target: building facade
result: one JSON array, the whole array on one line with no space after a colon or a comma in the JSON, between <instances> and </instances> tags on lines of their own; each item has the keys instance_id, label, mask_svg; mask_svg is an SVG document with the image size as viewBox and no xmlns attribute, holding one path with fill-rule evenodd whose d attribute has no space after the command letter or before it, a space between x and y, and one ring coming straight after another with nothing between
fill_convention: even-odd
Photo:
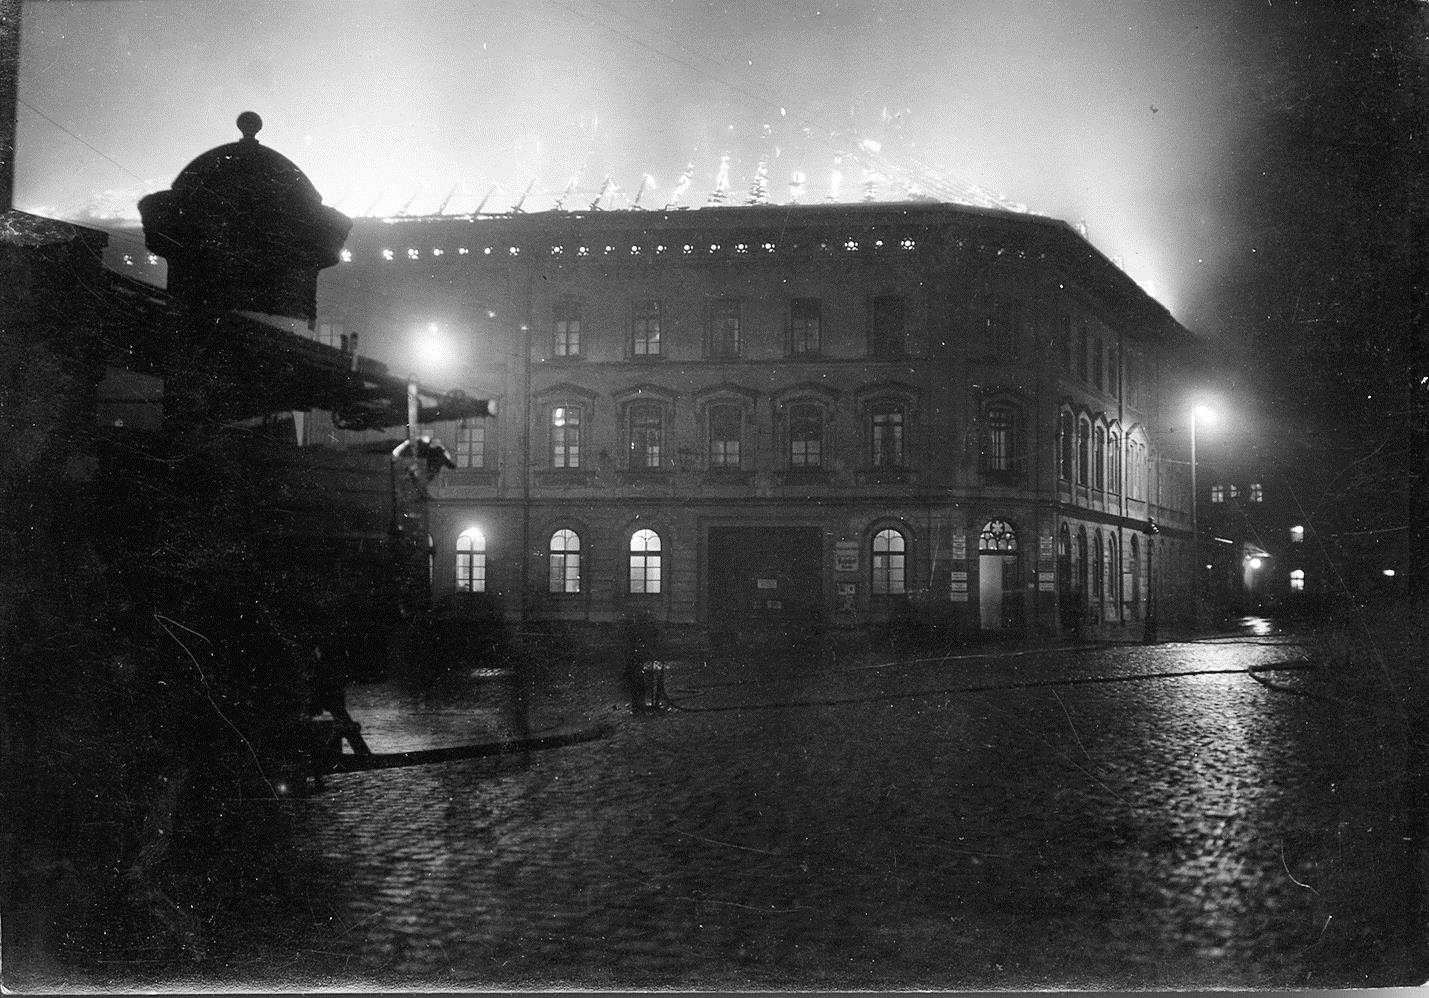
<instances>
[{"instance_id":1,"label":"building facade","mask_svg":"<svg viewBox=\"0 0 1429 998\"><path fill-rule=\"evenodd\" d=\"M447 380L498 404L498 417L435 427L457 462L431 483L428 513L435 593L488 592L511 619L614 622L638 616L714 629L864 626L912 610L964 632L1115 633L1188 612L1192 575L1186 434L1177 417L1195 366L1191 337L1168 313L1067 225L1037 216L922 202L903 204L712 208L690 211L620 211L358 221L337 266L323 274L317 329L375 344L434 328L456 339L468 355Z\"/></svg>"}]
</instances>

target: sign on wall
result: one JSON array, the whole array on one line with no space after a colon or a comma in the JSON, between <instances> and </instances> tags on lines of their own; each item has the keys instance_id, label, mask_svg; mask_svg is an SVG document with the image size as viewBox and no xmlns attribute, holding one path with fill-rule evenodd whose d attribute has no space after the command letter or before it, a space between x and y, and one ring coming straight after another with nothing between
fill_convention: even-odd
<instances>
[{"instance_id":1,"label":"sign on wall","mask_svg":"<svg viewBox=\"0 0 1429 998\"><path fill-rule=\"evenodd\" d=\"M835 547L835 570L841 572L857 572L859 568L859 543L855 541L837 541Z\"/></svg>"}]
</instances>

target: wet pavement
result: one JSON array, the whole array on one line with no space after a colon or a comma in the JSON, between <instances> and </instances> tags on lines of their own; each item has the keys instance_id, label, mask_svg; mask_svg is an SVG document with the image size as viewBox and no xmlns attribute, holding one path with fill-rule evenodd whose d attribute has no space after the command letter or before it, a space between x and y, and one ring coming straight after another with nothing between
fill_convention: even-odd
<instances>
[{"instance_id":1,"label":"wet pavement","mask_svg":"<svg viewBox=\"0 0 1429 998\"><path fill-rule=\"evenodd\" d=\"M1418 934L1412 837L1399 817L1403 751L1377 710L1342 698L1311 668L1294 637L1264 635L1201 642L838 664L754 654L728 663L677 662L668 673L673 710L641 716L621 703L617 681L596 671L543 684L528 697L533 728L594 722L613 724L608 738L548 752L330 776L326 792L289 803L295 834L279 865L284 888L265 902L270 935L228 953L214 979L249 982L443 987L750 988L1322 987L1410 982ZM508 733L514 717L507 676L482 675L460 702L405 698L386 686L355 689L349 704L376 752L438 747Z\"/></svg>"}]
</instances>

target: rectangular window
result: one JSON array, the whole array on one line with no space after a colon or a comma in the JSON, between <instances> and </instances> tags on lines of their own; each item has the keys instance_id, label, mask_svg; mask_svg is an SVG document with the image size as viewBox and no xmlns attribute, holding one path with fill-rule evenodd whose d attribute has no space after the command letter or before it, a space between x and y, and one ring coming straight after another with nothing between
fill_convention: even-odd
<instances>
[{"instance_id":1,"label":"rectangular window","mask_svg":"<svg viewBox=\"0 0 1429 998\"><path fill-rule=\"evenodd\" d=\"M1225 499L1225 489L1223 485L1219 484L1213 484L1210 489L1210 502L1214 504L1224 503Z\"/></svg>"},{"instance_id":2,"label":"rectangular window","mask_svg":"<svg viewBox=\"0 0 1429 998\"><path fill-rule=\"evenodd\" d=\"M985 454L985 467L987 471L1006 472L1014 471L1014 412L1006 406L993 406L988 411L988 433Z\"/></svg>"},{"instance_id":3,"label":"rectangular window","mask_svg":"<svg viewBox=\"0 0 1429 998\"><path fill-rule=\"evenodd\" d=\"M663 428L663 413L657 404L643 403L631 406L629 413L629 468L636 470L657 470L661 467Z\"/></svg>"},{"instance_id":4,"label":"rectangular window","mask_svg":"<svg viewBox=\"0 0 1429 998\"><path fill-rule=\"evenodd\" d=\"M709 411L709 467L714 468L739 468L741 459L742 411L738 406L730 405L713 406Z\"/></svg>"},{"instance_id":5,"label":"rectangular window","mask_svg":"<svg viewBox=\"0 0 1429 998\"><path fill-rule=\"evenodd\" d=\"M550 412L551 467L561 469L575 469L580 467L580 438L582 418L582 411L580 407L570 406L553 407Z\"/></svg>"},{"instance_id":6,"label":"rectangular window","mask_svg":"<svg viewBox=\"0 0 1429 998\"><path fill-rule=\"evenodd\" d=\"M635 357L652 357L661 355L661 306L659 300L641 300L634 305L632 313L631 355Z\"/></svg>"},{"instance_id":7,"label":"rectangular window","mask_svg":"<svg viewBox=\"0 0 1429 998\"><path fill-rule=\"evenodd\" d=\"M904 357L906 352L905 305L902 296L873 296L870 303L869 354L875 357Z\"/></svg>"},{"instance_id":8,"label":"rectangular window","mask_svg":"<svg viewBox=\"0 0 1429 998\"><path fill-rule=\"evenodd\" d=\"M574 302L561 302L556 305L553 320L553 355L557 357L577 357L581 355L581 321L579 304Z\"/></svg>"},{"instance_id":9,"label":"rectangular window","mask_svg":"<svg viewBox=\"0 0 1429 998\"><path fill-rule=\"evenodd\" d=\"M1092 340L1092 349L1091 364L1094 387L1100 390L1104 388L1104 366L1103 343L1101 336L1095 336Z\"/></svg>"},{"instance_id":10,"label":"rectangular window","mask_svg":"<svg viewBox=\"0 0 1429 998\"><path fill-rule=\"evenodd\" d=\"M1021 329L1021 312L1020 303L1004 299L992 299L988 305L988 313L985 319L985 349L987 354L999 360L1008 361L1018 360L1020 353Z\"/></svg>"},{"instance_id":11,"label":"rectangular window","mask_svg":"<svg viewBox=\"0 0 1429 998\"><path fill-rule=\"evenodd\" d=\"M789 426L790 440L789 463L792 468L816 468L822 466L822 444L823 428L822 411L817 405L798 405L790 410Z\"/></svg>"},{"instance_id":12,"label":"rectangular window","mask_svg":"<svg viewBox=\"0 0 1429 998\"><path fill-rule=\"evenodd\" d=\"M790 353L794 355L817 354L821 349L821 300L817 298L795 298L790 305Z\"/></svg>"},{"instance_id":13,"label":"rectangular window","mask_svg":"<svg viewBox=\"0 0 1429 998\"><path fill-rule=\"evenodd\" d=\"M1093 472L1094 486L1098 491L1105 491L1106 449L1106 431L1102 426L1096 426L1094 434Z\"/></svg>"},{"instance_id":14,"label":"rectangular window","mask_svg":"<svg viewBox=\"0 0 1429 998\"><path fill-rule=\"evenodd\" d=\"M319 322L315 331L315 338L318 343L341 350L344 346L344 327L342 321L324 320Z\"/></svg>"},{"instance_id":15,"label":"rectangular window","mask_svg":"<svg viewBox=\"0 0 1429 998\"><path fill-rule=\"evenodd\" d=\"M1087 372L1089 341L1089 334L1087 328L1083 325L1078 328L1077 359L1077 376L1083 381L1087 381Z\"/></svg>"},{"instance_id":16,"label":"rectangular window","mask_svg":"<svg viewBox=\"0 0 1429 998\"><path fill-rule=\"evenodd\" d=\"M740 302L732 299L718 299L707 303L706 328L706 352L708 356L730 358L739 356L741 348L740 330L741 316Z\"/></svg>"},{"instance_id":17,"label":"rectangular window","mask_svg":"<svg viewBox=\"0 0 1429 998\"><path fill-rule=\"evenodd\" d=\"M874 468L899 468L904 466L904 412L901 406L891 403L874 405L871 414L871 462Z\"/></svg>"},{"instance_id":18,"label":"rectangular window","mask_svg":"<svg viewBox=\"0 0 1429 998\"><path fill-rule=\"evenodd\" d=\"M1262 484L1258 482L1250 483L1249 490L1249 501L1255 503L1259 503L1263 502L1263 488Z\"/></svg>"},{"instance_id":19,"label":"rectangular window","mask_svg":"<svg viewBox=\"0 0 1429 998\"><path fill-rule=\"evenodd\" d=\"M1120 382L1119 353L1116 344L1109 344L1107 348L1107 359L1106 382L1107 391L1113 395L1119 394Z\"/></svg>"},{"instance_id":20,"label":"rectangular window","mask_svg":"<svg viewBox=\"0 0 1429 998\"><path fill-rule=\"evenodd\" d=\"M456 429L454 460L458 468L481 469L485 467L486 418L473 417L461 420Z\"/></svg>"}]
</instances>

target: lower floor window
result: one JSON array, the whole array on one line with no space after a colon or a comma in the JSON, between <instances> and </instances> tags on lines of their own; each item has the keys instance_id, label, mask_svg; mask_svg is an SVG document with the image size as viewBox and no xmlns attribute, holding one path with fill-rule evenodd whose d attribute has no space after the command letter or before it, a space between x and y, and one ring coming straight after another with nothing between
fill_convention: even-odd
<instances>
[{"instance_id":1,"label":"lower floor window","mask_svg":"<svg viewBox=\"0 0 1429 998\"><path fill-rule=\"evenodd\" d=\"M893 529L884 529L875 534L872 544L872 569L871 592L873 596L906 594L906 541L901 533Z\"/></svg>"},{"instance_id":2,"label":"lower floor window","mask_svg":"<svg viewBox=\"0 0 1429 998\"><path fill-rule=\"evenodd\" d=\"M1305 571L1297 569L1290 572L1290 587L1291 591L1303 591L1305 587Z\"/></svg>"},{"instance_id":3,"label":"lower floor window","mask_svg":"<svg viewBox=\"0 0 1429 998\"><path fill-rule=\"evenodd\" d=\"M573 530L562 529L555 532L552 536L549 549L549 592L554 593L572 594L581 592L580 538Z\"/></svg>"},{"instance_id":4,"label":"lower floor window","mask_svg":"<svg viewBox=\"0 0 1429 998\"><path fill-rule=\"evenodd\" d=\"M486 544L484 536L480 530L473 528L463 532L458 538L456 545L456 587L458 591L479 592L486 592Z\"/></svg>"},{"instance_id":5,"label":"lower floor window","mask_svg":"<svg viewBox=\"0 0 1429 998\"><path fill-rule=\"evenodd\" d=\"M659 594L662 590L661 564L662 548L661 539L657 533L647 528L636 531L631 537L629 549L629 590L631 594Z\"/></svg>"}]
</instances>

